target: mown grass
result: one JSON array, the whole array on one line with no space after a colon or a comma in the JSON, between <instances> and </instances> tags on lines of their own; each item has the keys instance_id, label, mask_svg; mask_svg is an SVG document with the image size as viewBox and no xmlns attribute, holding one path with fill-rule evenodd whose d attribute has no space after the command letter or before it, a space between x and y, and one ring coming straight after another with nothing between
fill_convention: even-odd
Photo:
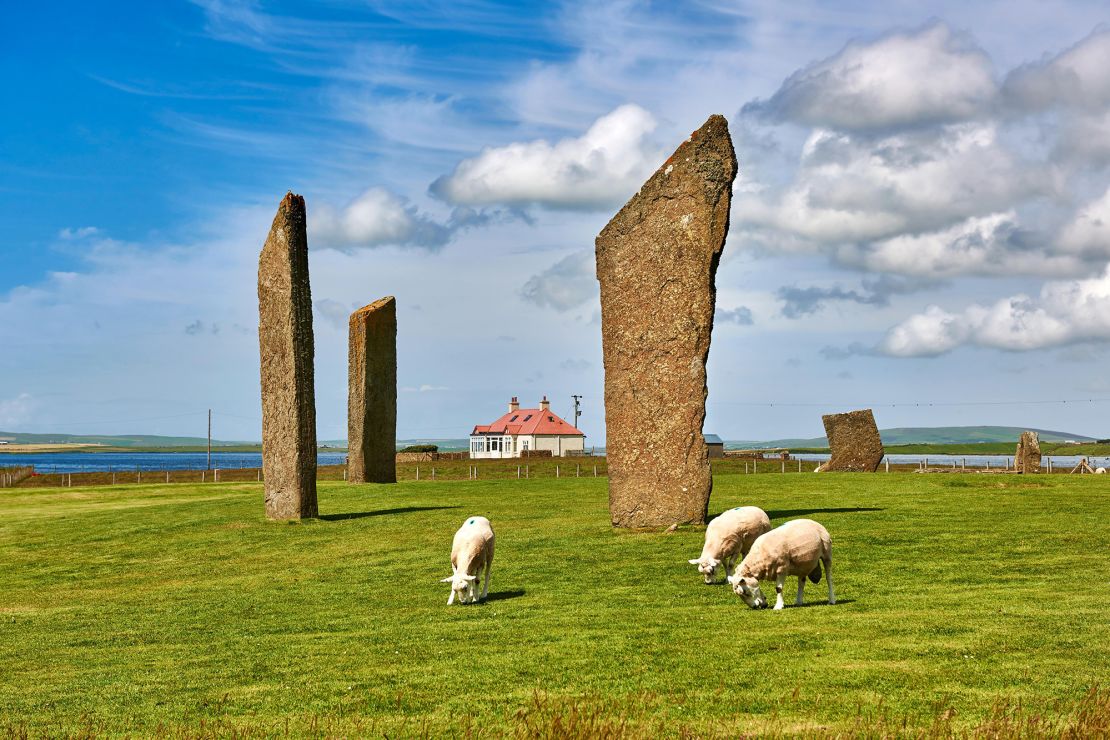
<instances>
[{"instance_id":1,"label":"mown grass","mask_svg":"<svg viewBox=\"0 0 1110 740\"><path fill-rule=\"evenodd\" d=\"M252 483L4 490L0 504L0 734L19 736L98 734L174 735L605 736L734 736L741 733L942 734L1008 725L1027 728L1106 727L1110 704L1094 687L1110 678L1105 650L1110 600L1110 484L1104 478L826 474L819 476L722 476L716 479L711 512L742 504L761 505L777 523L804 515L825 523L834 538L834 572L840 604L823 606L824 584L809 587L807 608L754 612L722 586L705 586L686 560L699 553L703 531L691 526L671 534L614 532L608 524L604 478L402 483L391 487L320 483L321 520L288 525L263 521L260 485ZM498 534L490 602L472 607L446 607L450 537L466 515L489 515Z\"/></svg>"}]
</instances>

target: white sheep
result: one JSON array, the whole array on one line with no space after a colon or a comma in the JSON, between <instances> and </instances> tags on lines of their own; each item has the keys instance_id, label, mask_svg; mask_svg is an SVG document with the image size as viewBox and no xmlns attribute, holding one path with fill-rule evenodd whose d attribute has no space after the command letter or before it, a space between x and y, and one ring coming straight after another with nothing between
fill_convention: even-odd
<instances>
[{"instance_id":1,"label":"white sheep","mask_svg":"<svg viewBox=\"0 0 1110 740\"><path fill-rule=\"evenodd\" d=\"M1095 470L1096 475L1097 474L1106 474L1106 471L1107 472L1105 467L1100 467Z\"/></svg>"},{"instance_id":2,"label":"white sheep","mask_svg":"<svg viewBox=\"0 0 1110 740\"><path fill-rule=\"evenodd\" d=\"M830 535L823 525L811 520L801 519L788 522L758 537L747 555L728 579L735 592L752 608L765 608L767 602L759 586L760 580L775 580L777 598L774 610L783 609L783 587L787 576L798 576L797 605L802 605L804 584L807 577L815 583L820 582L822 562L828 584L829 604L836 604L831 568L832 560Z\"/></svg>"},{"instance_id":3,"label":"white sheep","mask_svg":"<svg viewBox=\"0 0 1110 740\"><path fill-rule=\"evenodd\" d=\"M491 568L494 552L495 535L488 519L481 516L469 517L454 535L451 557L453 575L440 581L453 584L447 605L453 604L457 594L462 604L475 603L479 600L476 591L476 579L484 567L484 582L480 598L485 599L488 595Z\"/></svg>"},{"instance_id":4,"label":"white sheep","mask_svg":"<svg viewBox=\"0 0 1110 740\"><path fill-rule=\"evenodd\" d=\"M761 535L771 530L770 519L762 509L752 506L734 508L724 512L712 520L706 528L704 546L699 558L688 560L690 564L698 566L698 570L704 577L705 584L714 584L718 568L723 564L726 577L737 561L747 554L755 540Z\"/></svg>"}]
</instances>

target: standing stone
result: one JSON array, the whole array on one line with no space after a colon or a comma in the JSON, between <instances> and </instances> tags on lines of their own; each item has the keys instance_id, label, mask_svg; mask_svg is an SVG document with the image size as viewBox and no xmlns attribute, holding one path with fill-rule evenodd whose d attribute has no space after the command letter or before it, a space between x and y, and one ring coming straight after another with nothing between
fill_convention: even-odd
<instances>
[{"instance_id":1,"label":"standing stone","mask_svg":"<svg viewBox=\"0 0 1110 740\"><path fill-rule=\"evenodd\" d=\"M882 461L885 452L872 410L866 409L840 414L824 415L822 419L831 451L830 460L818 468L823 472L875 472Z\"/></svg>"},{"instance_id":2,"label":"standing stone","mask_svg":"<svg viewBox=\"0 0 1110 740\"><path fill-rule=\"evenodd\" d=\"M263 444L263 466L266 516L273 519L298 519L318 516L316 485L317 449L314 390L314 345L304 198L289 192L282 200L261 253L258 278Z\"/></svg>"},{"instance_id":3,"label":"standing stone","mask_svg":"<svg viewBox=\"0 0 1110 740\"><path fill-rule=\"evenodd\" d=\"M396 444L397 364L396 343L397 331L395 298L389 295L352 313L349 322L348 470L348 482L353 483L396 483Z\"/></svg>"},{"instance_id":4,"label":"standing stone","mask_svg":"<svg viewBox=\"0 0 1110 740\"><path fill-rule=\"evenodd\" d=\"M599 234L596 240L597 277L600 282L610 514L614 527L652 527L705 522L712 485L707 447L702 432L707 394L706 367L714 318L715 274L728 230L730 205L737 164L726 120L715 114L662 165Z\"/></svg>"},{"instance_id":5,"label":"standing stone","mask_svg":"<svg viewBox=\"0 0 1110 740\"><path fill-rule=\"evenodd\" d=\"M1041 454L1038 434L1034 431L1025 431L1020 436L1015 455L1015 471L1019 473L1039 473L1041 465Z\"/></svg>"}]
</instances>

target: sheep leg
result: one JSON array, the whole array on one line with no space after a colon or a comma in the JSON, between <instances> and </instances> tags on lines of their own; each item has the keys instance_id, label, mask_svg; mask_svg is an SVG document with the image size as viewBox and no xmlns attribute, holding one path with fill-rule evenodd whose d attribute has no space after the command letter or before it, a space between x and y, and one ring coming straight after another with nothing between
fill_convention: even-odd
<instances>
[{"instance_id":1,"label":"sheep leg","mask_svg":"<svg viewBox=\"0 0 1110 740\"><path fill-rule=\"evenodd\" d=\"M453 586L452 586L447 604L449 606L453 604L455 597L455 593L456 593Z\"/></svg>"},{"instance_id":2,"label":"sheep leg","mask_svg":"<svg viewBox=\"0 0 1110 740\"><path fill-rule=\"evenodd\" d=\"M831 557L828 560L824 561L825 575L828 583L829 603L835 605L836 603L831 566Z\"/></svg>"},{"instance_id":3,"label":"sheep leg","mask_svg":"<svg viewBox=\"0 0 1110 740\"><path fill-rule=\"evenodd\" d=\"M484 601L488 596L490 577L491 563L487 561L485 566L484 581L481 597Z\"/></svg>"},{"instance_id":4,"label":"sheep leg","mask_svg":"<svg viewBox=\"0 0 1110 740\"><path fill-rule=\"evenodd\" d=\"M786 575L779 575L776 579L776 603L773 610L782 610L784 606L783 595L783 591Z\"/></svg>"},{"instance_id":5,"label":"sheep leg","mask_svg":"<svg viewBox=\"0 0 1110 740\"><path fill-rule=\"evenodd\" d=\"M804 588L806 580L806 576L798 576L798 580L797 595L795 605L798 606L802 606L804 602L803 597Z\"/></svg>"}]
</instances>

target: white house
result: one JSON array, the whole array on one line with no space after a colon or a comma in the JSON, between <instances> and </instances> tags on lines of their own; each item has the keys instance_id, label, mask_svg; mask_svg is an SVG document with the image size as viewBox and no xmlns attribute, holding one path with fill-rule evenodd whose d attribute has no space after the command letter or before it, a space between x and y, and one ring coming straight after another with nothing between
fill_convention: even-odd
<instances>
[{"instance_id":1,"label":"white house","mask_svg":"<svg viewBox=\"0 0 1110 740\"><path fill-rule=\"evenodd\" d=\"M475 426L470 437L470 459L480 459L521 457L522 452L532 450L550 450L553 457L583 452L585 434L550 411L550 405L545 395L538 408L521 409L517 398L513 397L509 404L509 411L491 424Z\"/></svg>"}]
</instances>

